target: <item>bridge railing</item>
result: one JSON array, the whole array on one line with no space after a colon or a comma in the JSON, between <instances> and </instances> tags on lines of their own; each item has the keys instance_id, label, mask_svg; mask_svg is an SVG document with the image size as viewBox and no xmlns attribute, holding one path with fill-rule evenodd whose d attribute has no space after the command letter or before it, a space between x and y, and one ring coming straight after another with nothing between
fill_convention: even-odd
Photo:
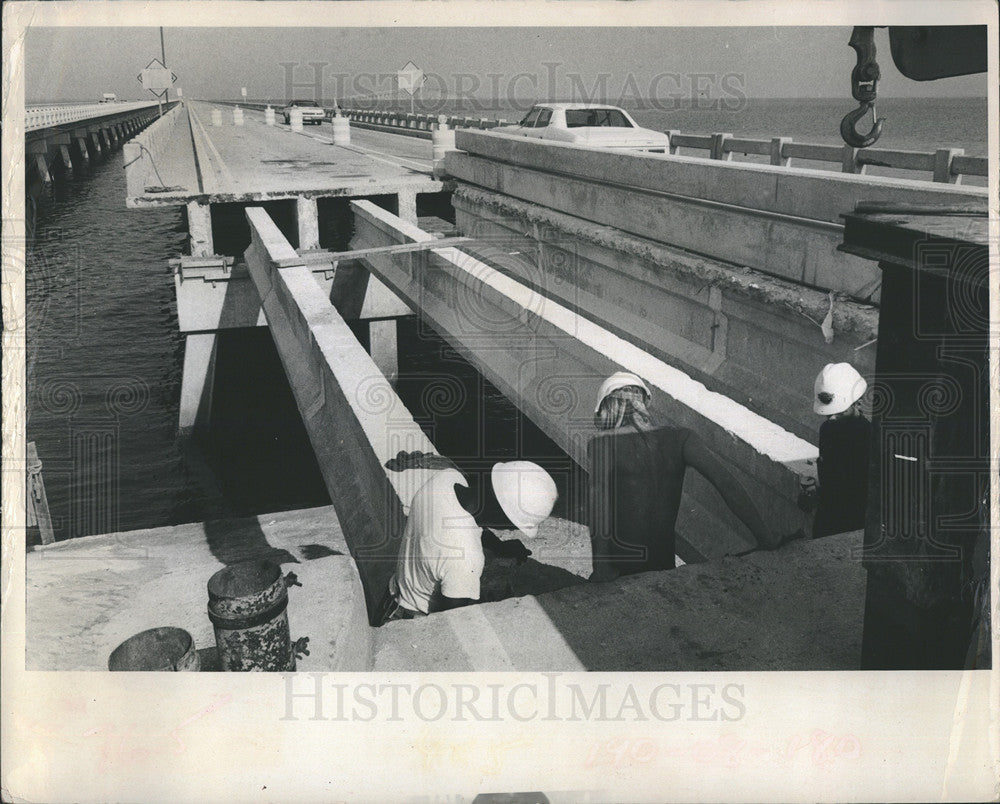
<instances>
[{"instance_id":1,"label":"bridge railing","mask_svg":"<svg viewBox=\"0 0 1000 804\"><path fill-rule=\"evenodd\" d=\"M50 106L25 108L25 131L28 132L53 126L158 106L156 102L141 101L137 102L82 104L69 106Z\"/></svg>"},{"instance_id":2,"label":"bridge railing","mask_svg":"<svg viewBox=\"0 0 1000 804\"><path fill-rule=\"evenodd\" d=\"M691 134L669 129L666 133L670 138L670 153L677 154L681 148L707 152L708 158L730 162L735 155L769 157L769 164L784 166L801 161L839 164L843 173L864 174L869 166L928 173L936 183L960 183L963 176L987 177L988 161L986 157L966 156L962 148L940 148L933 151L914 151L872 148L860 149L845 146L795 142L791 137L774 137L763 139L737 137L729 133ZM354 122L412 130L433 131L439 124L439 116L347 108L341 110ZM452 129L467 128L485 130L509 124L507 120L450 116L445 116L445 124Z\"/></svg>"},{"instance_id":3,"label":"bridge railing","mask_svg":"<svg viewBox=\"0 0 1000 804\"><path fill-rule=\"evenodd\" d=\"M677 154L681 148L706 151L710 159L729 161L737 154L767 156L771 165L789 166L795 160L822 162L840 164L843 173L863 174L869 166L930 173L935 182L960 183L963 175L984 177L988 175L988 161L986 157L966 156L961 148L940 148L933 151L915 151L871 148L859 149L847 146L799 143L788 137L774 137L767 139L755 139L736 137L729 133L685 134L675 130L668 130L671 154Z\"/></svg>"},{"instance_id":4,"label":"bridge railing","mask_svg":"<svg viewBox=\"0 0 1000 804\"><path fill-rule=\"evenodd\" d=\"M478 118L441 115L355 109L342 107L341 112L351 120L360 123L429 132L437 128L442 122L450 128L470 128L484 130L510 124L504 119Z\"/></svg>"}]
</instances>

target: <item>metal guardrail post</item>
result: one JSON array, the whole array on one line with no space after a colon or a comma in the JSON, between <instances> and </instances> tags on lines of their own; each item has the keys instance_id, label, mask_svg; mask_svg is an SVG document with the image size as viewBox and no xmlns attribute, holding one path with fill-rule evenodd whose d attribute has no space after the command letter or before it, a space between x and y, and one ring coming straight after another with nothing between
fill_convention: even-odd
<instances>
[{"instance_id":1,"label":"metal guardrail post","mask_svg":"<svg viewBox=\"0 0 1000 804\"><path fill-rule=\"evenodd\" d=\"M771 138L770 164L777 166L788 166L791 161L790 157L785 157L783 152L785 144L792 142L792 138L779 137Z\"/></svg>"},{"instance_id":2,"label":"metal guardrail post","mask_svg":"<svg viewBox=\"0 0 1000 804\"><path fill-rule=\"evenodd\" d=\"M732 157L732 153L726 149L726 141L733 136L729 133L713 133L711 136L711 148L710 152L711 158L716 160L731 161Z\"/></svg>"},{"instance_id":3,"label":"metal guardrail post","mask_svg":"<svg viewBox=\"0 0 1000 804\"><path fill-rule=\"evenodd\" d=\"M842 153L842 172L853 174L865 173L865 166L859 166L858 161L858 155L859 149L853 147L849 145L844 145Z\"/></svg>"},{"instance_id":4,"label":"metal guardrail post","mask_svg":"<svg viewBox=\"0 0 1000 804\"><path fill-rule=\"evenodd\" d=\"M955 156L964 155L964 149L945 149L937 149L934 155L934 162L933 179L935 182L950 183L959 183L961 176L953 173L952 169Z\"/></svg>"}]
</instances>

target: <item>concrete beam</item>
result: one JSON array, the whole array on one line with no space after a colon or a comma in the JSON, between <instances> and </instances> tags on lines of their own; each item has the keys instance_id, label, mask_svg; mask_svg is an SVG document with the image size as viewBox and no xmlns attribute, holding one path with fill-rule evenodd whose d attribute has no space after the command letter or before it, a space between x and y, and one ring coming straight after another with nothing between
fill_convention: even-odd
<instances>
[{"instance_id":1,"label":"concrete beam","mask_svg":"<svg viewBox=\"0 0 1000 804\"><path fill-rule=\"evenodd\" d=\"M799 282L864 298L863 291L879 281L878 269L859 258L836 251L843 233L839 215L853 210L856 202L872 200L907 203L951 203L985 197L986 189L834 173L789 167L736 163L670 155L608 152L554 143L544 143L502 134L461 130L456 135L457 146L468 152L449 152L444 159L448 174L462 181L653 240Z\"/></svg>"},{"instance_id":2,"label":"concrete beam","mask_svg":"<svg viewBox=\"0 0 1000 804\"><path fill-rule=\"evenodd\" d=\"M215 333L196 333L185 336L185 350L180 399L178 429L180 434L188 435L197 430L207 430L210 425L217 343Z\"/></svg>"},{"instance_id":3,"label":"concrete beam","mask_svg":"<svg viewBox=\"0 0 1000 804\"><path fill-rule=\"evenodd\" d=\"M451 198L460 232L476 239L476 252L494 266L686 372L694 378L808 440L815 442L822 419L812 412L810 397L816 372L828 362L850 362L865 376L873 375L879 311L874 306L837 298L832 315L833 341L828 344L819 325L831 309L828 294L696 256L578 218L463 184Z\"/></svg>"},{"instance_id":4,"label":"concrete beam","mask_svg":"<svg viewBox=\"0 0 1000 804\"><path fill-rule=\"evenodd\" d=\"M436 452L370 356L366 353L307 268L262 208L249 208L246 213L251 230L251 243L245 255L249 271L260 296L271 333L283 363L322 474L362 580L370 618L374 616L395 566L399 540L411 498L428 477L426 469L395 473L384 468L384 463L401 450Z\"/></svg>"},{"instance_id":5,"label":"concrete beam","mask_svg":"<svg viewBox=\"0 0 1000 804\"><path fill-rule=\"evenodd\" d=\"M853 210L858 200L947 205L987 196L987 188L958 187L927 182L848 174L802 168L719 161L687 156L640 153L618 153L558 143L533 140L502 133L461 129L456 132L456 145L459 150L485 159L553 173L564 173L578 178L727 204L839 224L841 214ZM452 152L445 156L446 167L459 153Z\"/></svg>"},{"instance_id":6,"label":"concrete beam","mask_svg":"<svg viewBox=\"0 0 1000 804\"><path fill-rule=\"evenodd\" d=\"M656 389L652 409L655 420L693 428L730 466L778 533L790 533L803 526L806 519L797 506L798 471L817 454L815 447L727 398L712 392L662 361L576 313L452 247L410 254L418 263L401 260L397 254L373 255L365 260L376 275L410 305L580 465L586 467L586 447L593 434L593 397L602 379L623 368L641 375ZM709 483L692 471L687 479L677 531L693 555L711 557L746 548L748 538ZM355 248L425 240L431 236L367 202L351 202L355 213Z\"/></svg>"},{"instance_id":7,"label":"concrete beam","mask_svg":"<svg viewBox=\"0 0 1000 804\"><path fill-rule=\"evenodd\" d=\"M186 204L189 239L189 251L192 256L210 256L214 254L214 245L212 229L211 208L209 204L192 201Z\"/></svg>"},{"instance_id":8,"label":"concrete beam","mask_svg":"<svg viewBox=\"0 0 1000 804\"><path fill-rule=\"evenodd\" d=\"M494 162L454 151L446 156L448 173L456 179L649 239L799 282L853 295L876 283L880 274L868 261L836 251L842 239L841 225L776 214L765 215L746 206L721 207L695 199L605 183L568 175L555 177L543 171Z\"/></svg>"}]
</instances>

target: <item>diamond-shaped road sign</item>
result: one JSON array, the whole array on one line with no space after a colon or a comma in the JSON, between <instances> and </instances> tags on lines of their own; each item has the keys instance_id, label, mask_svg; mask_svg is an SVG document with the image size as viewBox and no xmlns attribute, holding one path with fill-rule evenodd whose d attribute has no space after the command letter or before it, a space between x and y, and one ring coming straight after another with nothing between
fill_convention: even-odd
<instances>
[{"instance_id":1,"label":"diamond-shaped road sign","mask_svg":"<svg viewBox=\"0 0 1000 804\"><path fill-rule=\"evenodd\" d=\"M155 95L159 95L166 91L177 80L177 76L174 74L157 59L153 59L142 71L137 77L144 87Z\"/></svg>"},{"instance_id":2,"label":"diamond-shaped road sign","mask_svg":"<svg viewBox=\"0 0 1000 804\"><path fill-rule=\"evenodd\" d=\"M412 94L420 87L424 79L424 75L421 69L420 69L410 61L404 68L397 73L397 80L399 89L404 90Z\"/></svg>"}]
</instances>

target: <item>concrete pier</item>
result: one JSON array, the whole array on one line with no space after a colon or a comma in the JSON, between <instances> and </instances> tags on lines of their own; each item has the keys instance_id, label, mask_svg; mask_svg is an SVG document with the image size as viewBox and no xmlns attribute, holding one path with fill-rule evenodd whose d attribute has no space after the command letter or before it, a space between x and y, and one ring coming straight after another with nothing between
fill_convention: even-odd
<instances>
[{"instance_id":1,"label":"concrete pier","mask_svg":"<svg viewBox=\"0 0 1000 804\"><path fill-rule=\"evenodd\" d=\"M189 434L198 429L206 429L209 424L214 383L216 348L216 333L191 333L186 336L180 400L178 429L181 434Z\"/></svg>"}]
</instances>

